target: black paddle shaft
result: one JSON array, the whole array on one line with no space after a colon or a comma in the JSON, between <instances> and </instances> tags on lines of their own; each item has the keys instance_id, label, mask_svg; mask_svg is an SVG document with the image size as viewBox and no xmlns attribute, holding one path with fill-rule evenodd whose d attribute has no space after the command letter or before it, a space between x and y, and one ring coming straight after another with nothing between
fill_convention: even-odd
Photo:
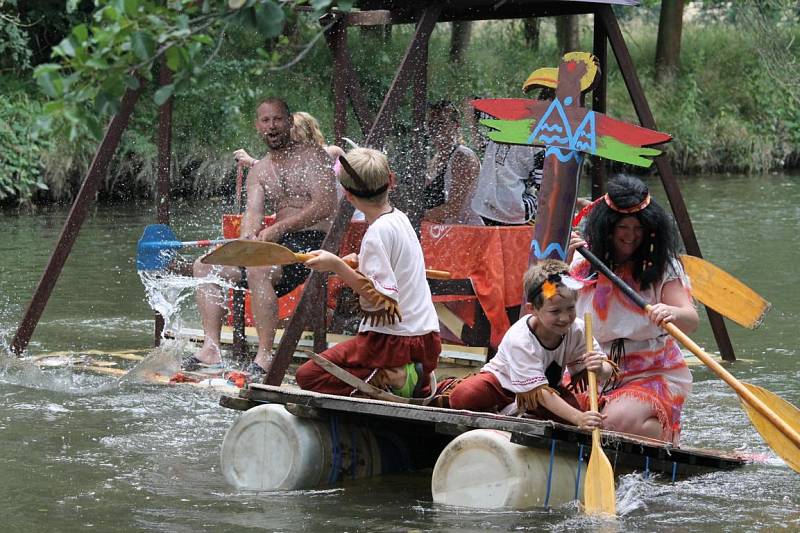
<instances>
[{"instance_id":1,"label":"black paddle shaft","mask_svg":"<svg viewBox=\"0 0 800 533\"><path fill-rule=\"evenodd\" d=\"M585 246L577 249L577 251L593 265L597 269L610 280L619 288L637 305L643 309L646 309L648 303L637 293L613 272Z\"/></svg>"}]
</instances>

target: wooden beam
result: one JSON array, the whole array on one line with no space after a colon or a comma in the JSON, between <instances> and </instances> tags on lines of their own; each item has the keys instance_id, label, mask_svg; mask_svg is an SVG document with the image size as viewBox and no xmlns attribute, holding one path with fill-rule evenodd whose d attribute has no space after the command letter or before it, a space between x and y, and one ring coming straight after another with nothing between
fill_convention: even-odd
<instances>
[{"instance_id":1,"label":"wooden beam","mask_svg":"<svg viewBox=\"0 0 800 533\"><path fill-rule=\"evenodd\" d=\"M157 223L169 225L170 221L170 182L171 160L171 141L173 98L171 95L159 108L158 137L157 141L158 151L156 197ZM166 63L165 56L162 56L159 65L159 86L163 87L172 83L172 73ZM154 327L154 345L159 347L165 324L164 317L156 311Z\"/></svg>"},{"instance_id":2,"label":"wooden beam","mask_svg":"<svg viewBox=\"0 0 800 533\"><path fill-rule=\"evenodd\" d=\"M89 206L94 201L100 181L106 173L109 164L118 146L122 134L126 128L142 88L143 80L139 78L139 87L135 89L128 89L122 99L120 110L110 121L103 138L96 151L86 176L68 214L55 248L47 264L33 296L19 325L11 345L13 351L18 357L23 354L32 336L75 241L88 212Z\"/></svg>"},{"instance_id":3,"label":"wooden beam","mask_svg":"<svg viewBox=\"0 0 800 533\"><path fill-rule=\"evenodd\" d=\"M347 134L347 104L346 100L347 88L347 82L343 72L347 54L346 27L344 22L340 17L325 33L325 38L333 57L333 67L332 86L334 102L334 144L342 145L342 138Z\"/></svg>"},{"instance_id":4,"label":"wooden beam","mask_svg":"<svg viewBox=\"0 0 800 533\"><path fill-rule=\"evenodd\" d=\"M609 6L600 6L597 12L601 19L630 96L642 126L656 130L656 125L639 80L633 62L622 35L617 19ZM662 153L654 159L688 254L698 257L702 256L685 203L666 154ZM706 306L707 314L719 349L723 359L727 361L735 361L735 354L722 316Z\"/></svg>"},{"instance_id":5,"label":"wooden beam","mask_svg":"<svg viewBox=\"0 0 800 533\"><path fill-rule=\"evenodd\" d=\"M607 43L608 38L600 17L595 13L593 19L593 54L598 60L600 70L598 83L592 92L592 110L601 113L605 113L607 109L607 82L608 78ZM604 193L605 183L607 175L607 164L604 158L592 157L591 186L591 196L594 201Z\"/></svg>"},{"instance_id":6,"label":"wooden beam","mask_svg":"<svg viewBox=\"0 0 800 533\"><path fill-rule=\"evenodd\" d=\"M416 30L402 60L366 140L365 144L374 147L382 145L388 132L401 99L413 80L419 62L427 48L427 44L437 20L442 7L438 4L430 4L422 13L417 24Z\"/></svg>"},{"instance_id":7,"label":"wooden beam","mask_svg":"<svg viewBox=\"0 0 800 533\"><path fill-rule=\"evenodd\" d=\"M324 35L334 57L334 74L333 78L334 90L334 101L335 109L342 109L334 113L336 145L341 145L341 137L345 136L346 128L346 102L343 96L339 96L340 92L346 93L355 112L357 121L365 137L374 123L374 118L361 88L359 78L353 66L350 56L347 43L347 27L339 16L339 19L331 29Z\"/></svg>"},{"instance_id":8,"label":"wooden beam","mask_svg":"<svg viewBox=\"0 0 800 533\"><path fill-rule=\"evenodd\" d=\"M408 0L403 2L363 2L359 4L361 11L348 12L345 16L348 24L355 26L388 25L409 24L417 21L417 15L421 10L436 4L441 4L441 11L438 21L443 22L483 20L492 20L589 14L593 12L596 4L592 2L560 1L523 2L506 0L490 2L473 2L461 0L457 2L436 2L429 0L414 1Z\"/></svg>"}]
</instances>

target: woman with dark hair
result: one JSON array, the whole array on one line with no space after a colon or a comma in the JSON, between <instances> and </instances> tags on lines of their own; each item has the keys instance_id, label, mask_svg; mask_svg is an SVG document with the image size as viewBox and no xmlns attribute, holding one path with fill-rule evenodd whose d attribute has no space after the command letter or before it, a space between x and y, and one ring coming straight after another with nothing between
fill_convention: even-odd
<instances>
[{"instance_id":1,"label":"woman with dark hair","mask_svg":"<svg viewBox=\"0 0 800 533\"><path fill-rule=\"evenodd\" d=\"M651 198L647 187L640 179L620 176L608 183L608 193L596 201L588 216L584 240L576 235L570 242L570 253L585 245L653 307L648 313L639 308L604 276L595 273L591 264L576 253L572 263L571 274L591 281L579 292L577 306L578 317L590 311L594 319L594 336L618 367L618 374L608 382L600 398L601 412L607 416L604 428L679 443L681 410L692 386L692 378L677 342L658 326L670 322L688 334L695 330L699 320L689 289L689 282L678 260L679 240L674 220ZM571 377L572 385L579 390L585 389L582 375Z\"/></svg>"}]
</instances>

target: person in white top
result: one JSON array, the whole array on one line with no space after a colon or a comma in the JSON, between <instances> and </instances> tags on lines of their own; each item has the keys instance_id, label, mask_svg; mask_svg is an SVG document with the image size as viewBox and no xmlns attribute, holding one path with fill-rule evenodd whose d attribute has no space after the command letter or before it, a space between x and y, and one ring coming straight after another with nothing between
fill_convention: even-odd
<instances>
[{"instance_id":1,"label":"person in white top","mask_svg":"<svg viewBox=\"0 0 800 533\"><path fill-rule=\"evenodd\" d=\"M478 411L509 412L509 405L516 403L515 409L535 418L549 419L586 428L602 427L604 416L597 412L581 410L572 392L561 386L562 375L568 367L574 376L585 369L598 373L599 382L605 382L613 370L605 354L601 352L597 341L593 341L594 350L587 353L583 320L575 318L576 289L583 284L567 274L568 266L561 261L545 260L530 268L524 278L524 289L526 296L525 315L508 329L499 346L497 354L482 368L480 373L470 377L455 386L449 398L450 408ZM585 389L585 383L576 383L576 390Z\"/></svg>"},{"instance_id":2,"label":"person in white top","mask_svg":"<svg viewBox=\"0 0 800 533\"><path fill-rule=\"evenodd\" d=\"M484 224L488 226L525 225L534 221L538 208L538 193L542 181L546 149L536 146L499 144L489 139L486 146L476 191L471 204L473 210L482 217ZM548 100L554 98L554 90L543 87L536 96L540 100ZM523 85L523 91L528 92L531 86Z\"/></svg>"},{"instance_id":3,"label":"person in white top","mask_svg":"<svg viewBox=\"0 0 800 533\"><path fill-rule=\"evenodd\" d=\"M428 126L434 150L434 154L428 164L428 176L425 192L425 206L427 210L423 218L432 222L450 224L483 225L481 218L471 207L471 202L474 195L480 168L480 161L473 151L463 144L458 110L452 102L446 100L429 105L428 113Z\"/></svg>"},{"instance_id":4,"label":"person in white top","mask_svg":"<svg viewBox=\"0 0 800 533\"><path fill-rule=\"evenodd\" d=\"M396 394L407 397L427 395L430 391L429 375L436 368L441 348L438 320L425 274L425 266L421 245L406 215L392 206L388 200L389 189L395 185L394 173L390 172L385 155L375 149L357 148L340 157L342 168L339 177L348 201L363 212L369 225L357 256L358 270L352 268L344 261L356 256L341 258L331 253L319 250L311 252L315 257L305 262L306 266L315 270L335 273L359 295L359 304L364 315L356 337L325 351L321 355L363 380L379 387L388 387ZM354 393L353 388L329 374L312 360L297 369L296 380L300 388L331 394L348 395Z\"/></svg>"}]
</instances>

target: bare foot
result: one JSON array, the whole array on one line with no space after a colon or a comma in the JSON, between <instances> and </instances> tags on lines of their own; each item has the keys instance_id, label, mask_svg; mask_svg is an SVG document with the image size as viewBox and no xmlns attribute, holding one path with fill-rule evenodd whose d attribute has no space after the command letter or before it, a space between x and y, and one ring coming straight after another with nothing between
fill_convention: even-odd
<instances>
[{"instance_id":1,"label":"bare foot","mask_svg":"<svg viewBox=\"0 0 800 533\"><path fill-rule=\"evenodd\" d=\"M265 350L259 348L253 362L258 365L265 370L269 370L273 357L272 353Z\"/></svg>"},{"instance_id":2,"label":"bare foot","mask_svg":"<svg viewBox=\"0 0 800 533\"><path fill-rule=\"evenodd\" d=\"M207 342L209 343L204 343L200 350L194 355L198 360L204 364L216 364L221 362L221 353L219 347L213 343Z\"/></svg>"}]
</instances>

